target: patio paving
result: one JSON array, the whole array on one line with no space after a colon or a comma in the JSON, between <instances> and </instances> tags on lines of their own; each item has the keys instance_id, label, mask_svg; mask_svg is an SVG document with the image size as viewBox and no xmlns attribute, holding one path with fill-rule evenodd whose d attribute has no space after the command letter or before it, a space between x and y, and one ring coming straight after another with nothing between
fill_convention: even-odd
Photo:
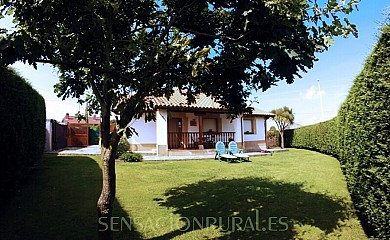
<instances>
[{"instance_id":1,"label":"patio paving","mask_svg":"<svg viewBox=\"0 0 390 240\"><path fill-rule=\"evenodd\" d=\"M146 161L170 160L185 160L208 159L214 159L215 155L213 151L209 151L209 154L195 154L183 155L159 156L147 154L144 155L143 158ZM92 145L85 147L77 147L67 148L55 151L49 152L48 153L56 154L61 155L100 155L100 149L99 145ZM254 152L249 152L245 153L252 157L257 156L269 156L272 155L268 153ZM270 151L275 152L284 151L288 151L288 149L273 149Z\"/></svg>"},{"instance_id":2,"label":"patio paving","mask_svg":"<svg viewBox=\"0 0 390 240\"><path fill-rule=\"evenodd\" d=\"M89 145L91 146L83 147L70 147L63 149L58 150L49 152L47 153L62 155L100 155L100 149L99 145Z\"/></svg>"}]
</instances>

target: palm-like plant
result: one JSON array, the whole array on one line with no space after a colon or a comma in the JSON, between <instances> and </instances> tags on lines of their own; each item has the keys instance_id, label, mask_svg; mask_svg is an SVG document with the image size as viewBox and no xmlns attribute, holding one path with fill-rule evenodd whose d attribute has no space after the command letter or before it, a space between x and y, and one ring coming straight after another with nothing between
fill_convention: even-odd
<instances>
[{"instance_id":1,"label":"palm-like plant","mask_svg":"<svg viewBox=\"0 0 390 240\"><path fill-rule=\"evenodd\" d=\"M289 108L285 106L284 107L277 109L272 110L271 113L275 114L275 116L273 118L278 128L281 138L281 148L284 148L284 130L294 122L294 116L292 112L292 108Z\"/></svg>"}]
</instances>

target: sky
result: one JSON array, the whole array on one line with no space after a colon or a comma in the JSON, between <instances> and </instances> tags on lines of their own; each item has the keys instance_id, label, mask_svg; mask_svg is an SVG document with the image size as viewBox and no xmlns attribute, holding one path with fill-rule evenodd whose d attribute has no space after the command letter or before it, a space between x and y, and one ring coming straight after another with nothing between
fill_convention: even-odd
<instances>
[{"instance_id":1,"label":"sky","mask_svg":"<svg viewBox=\"0 0 390 240\"><path fill-rule=\"evenodd\" d=\"M390 12L390 0L362 0L358 6L359 10L348 15L348 19L357 26L359 33L358 38L351 36L346 39L341 37L335 39L335 43L330 47L328 51L317 55L319 61L315 62L314 67L307 72L302 74L302 78L297 78L294 83L289 85L284 82L279 82L278 86L274 86L265 92L254 93L259 103L254 105L264 110L269 111L285 106L292 108L295 119L294 122L300 125L308 125L328 120L336 116L339 108L346 98L355 78L361 71L365 61L373 49L379 36L381 27L386 20L386 13ZM272 121L268 120L268 127L274 125Z\"/></svg>"},{"instance_id":2,"label":"sky","mask_svg":"<svg viewBox=\"0 0 390 240\"><path fill-rule=\"evenodd\" d=\"M340 106L347 96L355 78L362 69L365 60L371 52L377 41L381 26L386 20L386 13L390 11L390 0L360 0L359 10L348 15L348 19L357 26L359 37L354 39L353 35L346 39L337 37L328 51L317 55L319 61L315 62L314 67L306 73L302 73L302 78L297 78L292 85L281 82L264 92L254 92L252 98L257 97L257 102L255 106L266 111L270 111L285 106L292 108L295 118L294 122L300 125L309 125L330 119L336 116ZM29 81L33 87L44 97L46 105L46 118L61 121L67 112L73 115L79 111L84 112L85 108L77 103L76 99L61 100L53 91L53 86L58 80L56 70L49 65L39 65L37 70L28 65L19 62L12 65L17 72ZM0 27L10 26L6 19L0 20ZM274 125L272 121L269 121L268 127Z\"/></svg>"}]
</instances>

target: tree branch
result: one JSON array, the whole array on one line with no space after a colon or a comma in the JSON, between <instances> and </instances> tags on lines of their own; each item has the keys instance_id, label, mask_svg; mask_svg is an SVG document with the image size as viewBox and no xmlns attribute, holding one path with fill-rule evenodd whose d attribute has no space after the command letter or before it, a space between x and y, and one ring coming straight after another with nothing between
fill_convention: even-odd
<instances>
[{"instance_id":1,"label":"tree branch","mask_svg":"<svg viewBox=\"0 0 390 240\"><path fill-rule=\"evenodd\" d=\"M80 68L84 68L93 69L93 67L91 65L78 63L74 63L59 61L55 60L43 59L36 59L35 62L39 63L43 63L55 65L59 65L69 67L75 69Z\"/></svg>"},{"instance_id":2,"label":"tree branch","mask_svg":"<svg viewBox=\"0 0 390 240\"><path fill-rule=\"evenodd\" d=\"M217 35L213 34L205 33L190 29L184 28L180 28L181 30L186 31L190 33L204 36L216 39L227 39L233 41L238 41L249 34L249 32L246 33L237 38L233 38L226 35Z\"/></svg>"}]
</instances>

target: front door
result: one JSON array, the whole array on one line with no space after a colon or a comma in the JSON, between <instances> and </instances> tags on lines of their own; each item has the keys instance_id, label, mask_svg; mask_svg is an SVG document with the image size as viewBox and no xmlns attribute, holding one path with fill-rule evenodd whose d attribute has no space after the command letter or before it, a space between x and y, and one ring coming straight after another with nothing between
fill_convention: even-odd
<instances>
[{"instance_id":1,"label":"front door","mask_svg":"<svg viewBox=\"0 0 390 240\"><path fill-rule=\"evenodd\" d=\"M168 120L168 148L171 149L179 148L181 147L182 137L182 119L180 118L171 118L169 119Z\"/></svg>"}]
</instances>

